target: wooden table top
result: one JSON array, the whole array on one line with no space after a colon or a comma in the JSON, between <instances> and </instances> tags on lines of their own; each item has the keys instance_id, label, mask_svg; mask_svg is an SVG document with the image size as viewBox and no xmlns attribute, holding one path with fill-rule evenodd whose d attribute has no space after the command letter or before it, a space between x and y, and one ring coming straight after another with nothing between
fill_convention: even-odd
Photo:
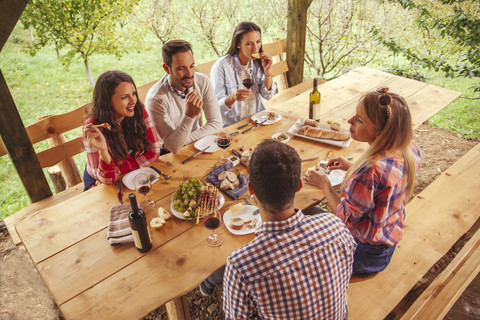
<instances>
[{"instance_id":1,"label":"wooden table top","mask_svg":"<svg viewBox=\"0 0 480 320\"><path fill-rule=\"evenodd\" d=\"M229 254L253 239L253 235L236 236L230 233L223 224L218 230L225 240L220 247L208 247L204 241L210 232L200 224L196 225L176 218L171 218L161 230L152 230L153 248L147 253L141 254L131 245L111 246L107 240L107 227L110 208L117 205L117 186L101 185L58 204L42 209L34 215L16 223L15 227L38 271L63 314L68 319L102 318L129 319L140 318L164 303L190 291L215 270L224 264ZM405 97L411 108L414 125L419 125L460 96L458 92L362 67L321 85L319 89L322 95L321 109L322 121L331 120L340 122L347 129L346 121L354 112L359 97L364 93L385 85ZM161 181L154 184L148 198L155 200L157 205L170 211L170 200L179 183L193 176L204 178L218 164L216 160L222 152L204 153L182 166L181 161L198 151L192 144L184 147L178 153L162 156L154 165L171 176L171 184ZM276 132L286 132L298 118L305 118L308 111L308 91L271 108L284 116L275 124L257 127L245 134L238 134L232 137L232 145L226 150L253 147ZM364 143L352 142L348 148L335 147L294 136L287 144L295 148L301 158L318 156L319 160L302 162L302 172L324 158L331 149L337 155L358 157L367 147ZM323 195L319 190L306 185L297 195L295 205L301 209L322 200ZM237 131L238 126L250 120L245 120L227 128L228 132ZM234 202L226 195L226 202L222 214ZM147 212L147 222L157 214L155 209ZM128 190L124 186L122 199L127 200Z\"/></svg>"}]
</instances>

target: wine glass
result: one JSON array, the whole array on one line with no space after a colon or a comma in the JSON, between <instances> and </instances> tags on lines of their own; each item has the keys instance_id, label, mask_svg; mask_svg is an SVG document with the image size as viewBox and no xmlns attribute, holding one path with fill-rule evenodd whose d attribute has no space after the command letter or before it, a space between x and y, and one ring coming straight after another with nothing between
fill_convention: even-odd
<instances>
[{"instance_id":1,"label":"wine glass","mask_svg":"<svg viewBox=\"0 0 480 320\"><path fill-rule=\"evenodd\" d=\"M212 233L207 237L206 241L207 245L212 246L218 246L222 244L223 240L222 236L214 232L221 224L221 216L218 210L214 210L214 211L205 217L203 223L206 228L212 230Z\"/></svg>"},{"instance_id":2,"label":"wine glass","mask_svg":"<svg viewBox=\"0 0 480 320\"><path fill-rule=\"evenodd\" d=\"M135 189L140 193L144 195L145 199L143 203L142 203L145 208L151 208L155 207L155 202L151 200L148 200L147 195L148 193L151 189L151 183L150 179L148 175L144 173L140 173L135 176L134 181Z\"/></svg>"},{"instance_id":3,"label":"wine glass","mask_svg":"<svg viewBox=\"0 0 480 320\"><path fill-rule=\"evenodd\" d=\"M223 149L222 150L223 154L218 159L219 162L222 163L226 163L228 158L226 155L225 149L229 147L231 143L231 139L229 135L227 133L223 132L219 132L217 136L217 146L218 146Z\"/></svg>"},{"instance_id":4,"label":"wine glass","mask_svg":"<svg viewBox=\"0 0 480 320\"><path fill-rule=\"evenodd\" d=\"M253 87L254 82L252 78L252 77L249 66L250 64L250 60L245 70L242 71L241 76L243 86L247 89L251 89L252 85Z\"/></svg>"}]
</instances>

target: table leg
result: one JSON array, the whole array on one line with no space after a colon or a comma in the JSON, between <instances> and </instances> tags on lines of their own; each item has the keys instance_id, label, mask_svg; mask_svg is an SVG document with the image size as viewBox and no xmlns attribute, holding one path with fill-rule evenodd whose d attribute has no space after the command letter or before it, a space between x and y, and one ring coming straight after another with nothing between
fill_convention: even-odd
<instances>
[{"instance_id":1,"label":"table leg","mask_svg":"<svg viewBox=\"0 0 480 320\"><path fill-rule=\"evenodd\" d=\"M169 320L190 320L190 314L189 310L188 303L186 296L182 296L174 299L170 301L165 304L167 315Z\"/></svg>"}]
</instances>

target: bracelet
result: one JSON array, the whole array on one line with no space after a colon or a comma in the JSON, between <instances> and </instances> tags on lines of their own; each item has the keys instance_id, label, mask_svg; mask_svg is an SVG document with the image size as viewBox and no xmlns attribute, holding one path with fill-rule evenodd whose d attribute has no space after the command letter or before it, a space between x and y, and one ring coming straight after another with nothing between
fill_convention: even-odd
<instances>
[{"instance_id":1,"label":"bracelet","mask_svg":"<svg viewBox=\"0 0 480 320\"><path fill-rule=\"evenodd\" d=\"M234 103L235 102L237 101L236 93L235 93L232 98Z\"/></svg>"},{"instance_id":2,"label":"bracelet","mask_svg":"<svg viewBox=\"0 0 480 320\"><path fill-rule=\"evenodd\" d=\"M271 77L272 75L272 73L268 74L265 74L266 77Z\"/></svg>"}]
</instances>

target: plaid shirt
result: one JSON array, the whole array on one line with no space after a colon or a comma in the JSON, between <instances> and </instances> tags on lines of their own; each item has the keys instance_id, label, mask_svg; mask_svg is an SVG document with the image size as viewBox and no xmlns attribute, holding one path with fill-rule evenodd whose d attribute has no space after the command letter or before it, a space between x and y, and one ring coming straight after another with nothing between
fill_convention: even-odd
<instances>
[{"instance_id":1,"label":"plaid shirt","mask_svg":"<svg viewBox=\"0 0 480 320\"><path fill-rule=\"evenodd\" d=\"M263 222L253 241L232 253L227 260L223 286L223 308L227 319L249 319L257 317L264 319L345 319L347 312L347 287L351 274L354 253L356 245L349 231L339 219L330 213L325 213L307 217L299 209L296 214L284 221L269 221Z\"/></svg>"},{"instance_id":2,"label":"plaid shirt","mask_svg":"<svg viewBox=\"0 0 480 320\"><path fill-rule=\"evenodd\" d=\"M143 119L146 125L147 131L147 138L150 142L150 145L144 153L140 153L140 150L136 150L133 156L129 155L127 159L116 159L112 157L112 162L109 164L101 160L100 159L98 150L87 145L86 138L82 135L82 139L87 153L87 171L93 178L97 179L97 183L112 184L116 181L119 175L132 171L141 167L147 166L157 160L160 154L160 149L161 147L157 132L146 110L144 108L143 115ZM91 116L85 121L84 125L91 123L96 123L95 117Z\"/></svg>"},{"instance_id":3,"label":"plaid shirt","mask_svg":"<svg viewBox=\"0 0 480 320\"><path fill-rule=\"evenodd\" d=\"M355 239L360 242L380 245L385 244L391 246L399 242L403 237L405 213L405 199L407 183L407 178L405 174L404 159L402 155L398 153L388 151L378 155L375 155L366 163L355 171L346 179L342 190L341 201L337 208L336 213L345 223ZM417 160L417 167L420 162L420 151L416 145L412 143L412 150Z\"/></svg>"}]
</instances>

